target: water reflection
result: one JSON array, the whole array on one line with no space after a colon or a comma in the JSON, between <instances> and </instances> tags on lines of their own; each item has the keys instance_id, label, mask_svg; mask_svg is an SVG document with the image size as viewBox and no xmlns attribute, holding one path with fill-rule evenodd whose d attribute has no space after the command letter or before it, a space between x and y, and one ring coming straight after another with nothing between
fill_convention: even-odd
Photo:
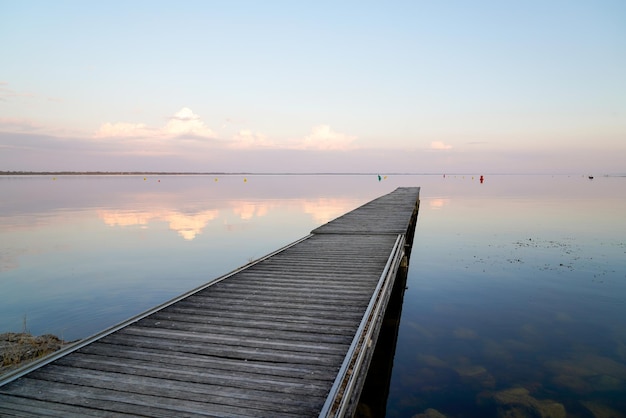
<instances>
[{"instance_id":1,"label":"water reflection","mask_svg":"<svg viewBox=\"0 0 626 418\"><path fill-rule=\"evenodd\" d=\"M72 339L82 338L186 291L304 236L317 226L369 200L355 192L343 193L329 182L326 190L322 187L328 178L248 176L246 184L237 176L221 178L218 186L212 177L198 176L152 178L100 176L68 176L52 182L48 177L0 178L1 195L14 197L0 202L0 331L21 331L26 317L29 330L35 334L52 333ZM346 178L347 184L363 178ZM268 188L277 189L272 195L266 195ZM297 182L300 187L282 187Z\"/></svg>"},{"instance_id":2,"label":"water reflection","mask_svg":"<svg viewBox=\"0 0 626 418\"><path fill-rule=\"evenodd\" d=\"M311 216L315 223L320 224L320 225L328 222L346 213L354 208L354 202L349 199L342 199L336 198L332 199L322 198L323 199L311 200L304 199L299 202L301 203L303 212Z\"/></svg>"},{"instance_id":3,"label":"water reflection","mask_svg":"<svg viewBox=\"0 0 626 418\"><path fill-rule=\"evenodd\" d=\"M432 210L442 209L445 206L449 204L450 200L451 199L437 198L431 198L433 199L429 199L427 203Z\"/></svg>"},{"instance_id":4,"label":"water reflection","mask_svg":"<svg viewBox=\"0 0 626 418\"><path fill-rule=\"evenodd\" d=\"M269 205L265 204L256 204L252 202L239 202L233 209L233 213L237 215L244 220L249 220L255 217L261 217L266 215L269 211Z\"/></svg>"},{"instance_id":5,"label":"water reflection","mask_svg":"<svg viewBox=\"0 0 626 418\"><path fill-rule=\"evenodd\" d=\"M140 226L147 229L149 223L160 222L167 222L171 230L175 231L183 238L187 240L193 240L206 226L211 221L215 219L219 216L219 211L215 210L207 210L192 214L186 214L174 211L150 212L139 212L130 210L124 211L114 211L100 210L96 213L107 225L124 227L133 226Z\"/></svg>"},{"instance_id":6,"label":"water reflection","mask_svg":"<svg viewBox=\"0 0 626 418\"><path fill-rule=\"evenodd\" d=\"M106 225L114 227L124 227L139 226L147 229L151 223L166 222L171 230L176 231L183 239L192 240L204 230L210 222L222 217L223 219L230 218L227 212L244 221L248 221L266 216L273 210L279 210L283 208L290 208L297 212L301 212L310 216L315 224L323 224L354 208L352 199L327 199L321 198L316 200L300 199L286 201L280 200L274 201L270 204L261 202L247 201L230 201L227 208L209 210L180 212L175 210L165 210L139 211L131 209L123 210L109 210L103 209L97 210L97 215L103 220Z\"/></svg>"}]
</instances>

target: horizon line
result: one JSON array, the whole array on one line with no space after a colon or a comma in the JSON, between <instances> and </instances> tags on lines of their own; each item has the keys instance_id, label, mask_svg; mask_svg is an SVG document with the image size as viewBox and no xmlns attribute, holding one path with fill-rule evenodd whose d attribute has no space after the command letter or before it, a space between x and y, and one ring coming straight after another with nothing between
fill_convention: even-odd
<instances>
[{"instance_id":1,"label":"horizon line","mask_svg":"<svg viewBox=\"0 0 626 418\"><path fill-rule=\"evenodd\" d=\"M444 176L475 175L480 175L474 172L366 172L249 172L245 171L223 172L213 172L159 171L108 171L96 170L90 171L68 170L60 170L54 171L50 170L42 171L10 170L0 171L0 176L23 175L295 175L372 175L422 175L431 176L435 175ZM569 176L576 175L594 177L590 174L574 173L506 173L486 172L481 175L548 175ZM599 176L610 177L621 177L626 176L626 173L606 173Z\"/></svg>"}]
</instances>

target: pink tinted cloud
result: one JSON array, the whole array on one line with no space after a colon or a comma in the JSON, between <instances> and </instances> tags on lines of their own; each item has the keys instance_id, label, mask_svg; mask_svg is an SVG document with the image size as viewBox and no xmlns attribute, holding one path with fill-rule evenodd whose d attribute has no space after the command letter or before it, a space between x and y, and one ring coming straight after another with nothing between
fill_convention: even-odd
<instances>
[{"instance_id":1,"label":"pink tinted cloud","mask_svg":"<svg viewBox=\"0 0 626 418\"><path fill-rule=\"evenodd\" d=\"M183 136L188 135L209 138L216 138L215 134L191 109L184 107L173 116L169 120L163 130L166 136Z\"/></svg>"},{"instance_id":2,"label":"pink tinted cloud","mask_svg":"<svg viewBox=\"0 0 626 418\"><path fill-rule=\"evenodd\" d=\"M202 120L198 115L194 113L191 109L184 107L175 114L171 116L165 126L158 128L148 126L142 123L128 123L124 122L112 123L108 122L101 125L99 129L93 134L94 138L145 138L143 139L156 138L161 139L188 136L215 139L216 135Z\"/></svg>"},{"instance_id":3,"label":"pink tinted cloud","mask_svg":"<svg viewBox=\"0 0 626 418\"><path fill-rule=\"evenodd\" d=\"M92 137L98 139L129 139L152 140L162 140L180 137L188 137L202 139L217 139L216 133L206 125L204 121L188 107L184 107L168 119L167 123L161 127L154 127L141 123L127 122L103 123ZM354 143L358 137L334 131L329 125L319 125L313 127L310 134L300 139L283 142L275 141L264 134L248 129L239 130L231 139L215 145L238 150L251 149L282 149L305 150L336 151L352 150L357 148Z\"/></svg>"},{"instance_id":4,"label":"pink tinted cloud","mask_svg":"<svg viewBox=\"0 0 626 418\"><path fill-rule=\"evenodd\" d=\"M349 135L333 131L329 125L319 125L313 127L310 134L302 138L282 142L269 139L266 135L250 130L241 130L233 137L229 147L236 149L272 149L295 150L320 151L340 151L357 149L354 143L356 136Z\"/></svg>"},{"instance_id":5,"label":"pink tinted cloud","mask_svg":"<svg viewBox=\"0 0 626 418\"><path fill-rule=\"evenodd\" d=\"M298 143L294 148L298 149L315 150L348 150L356 148L354 143L358 137L342 133L340 133L332 130L330 126L326 125L318 125L312 129L311 133Z\"/></svg>"},{"instance_id":6,"label":"pink tinted cloud","mask_svg":"<svg viewBox=\"0 0 626 418\"><path fill-rule=\"evenodd\" d=\"M445 142L439 141L433 141L432 143L431 141L430 149L437 150L445 150L452 149L452 146L444 143Z\"/></svg>"},{"instance_id":7,"label":"pink tinted cloud","mask_svg":"<svg viewBox=\"0 0 626 418\"><path fill-rule=\"evenodd\" d=\"M230 148L241 149L273 148L277 148L277 145L274 141L268 140L267 136L263 134L249 130L240 130L237 134L233 136L232 142L230 144Z\"/></svg>"}]
</instances>

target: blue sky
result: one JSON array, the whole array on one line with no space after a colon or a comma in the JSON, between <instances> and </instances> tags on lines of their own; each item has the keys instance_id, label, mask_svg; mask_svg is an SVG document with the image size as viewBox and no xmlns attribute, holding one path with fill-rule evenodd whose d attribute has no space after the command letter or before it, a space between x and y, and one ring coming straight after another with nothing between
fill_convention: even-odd
<instances>
[{"instance_id":1,"label":"blue sky","mask_svg":"<svg viewBox=\"0 0 626 418\"><path fill-rule=\"evenodd\" d=\"M626 3L621 1L528 1L294 2L190 1L179 4L151 1L109 2L0 0L0 170L81 170L421 172L626 173Z\"/></svg>"}]
</instances>

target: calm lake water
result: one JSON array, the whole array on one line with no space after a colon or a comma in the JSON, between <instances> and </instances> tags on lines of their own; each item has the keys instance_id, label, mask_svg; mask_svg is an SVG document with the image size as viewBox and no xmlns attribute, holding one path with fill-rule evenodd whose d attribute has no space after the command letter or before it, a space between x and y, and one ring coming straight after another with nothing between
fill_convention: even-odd
<instances>
[{"instance_id":1,"label":"calm lake water","mask_svg":"<svg viewBox=\"0 0 626 418\"><path fill-rule=\"evenodd\" d=\"M388 176L379 182L377 176L322 175L310 176L216 176L0 176L0 332L27 330L34 334L52 333L69 340L83 338L189 290L308 234L312 229L400 186L421 186L421 204L407 282L387 406L388 417L410 417L435 410L447 417L546 416L598 417L625 416L626 403L626 177L539 176L487 176L481 185L477 176Z\"/></svg>"}]
</instances>

